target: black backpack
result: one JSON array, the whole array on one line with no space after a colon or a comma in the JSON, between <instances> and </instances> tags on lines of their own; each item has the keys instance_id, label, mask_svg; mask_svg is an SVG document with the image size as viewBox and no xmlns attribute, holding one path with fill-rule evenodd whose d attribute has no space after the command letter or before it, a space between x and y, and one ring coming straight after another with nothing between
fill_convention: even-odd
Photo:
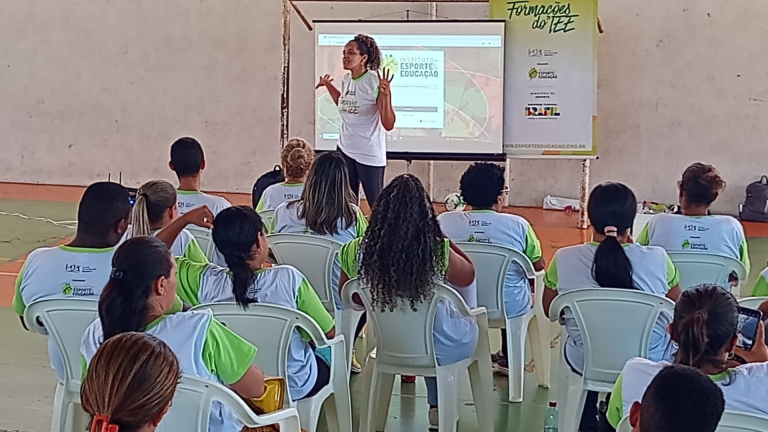
<instances>
[{"instance_id":1,"label":"black backpack","mask_svg":"<svg viewBox=\"0 0 768 432\"><path fill-rule=\"evenodd\" d=\"M257 179L253 186L252 195L252 204L254 209L256 208L264 192L269 186L283 182L285 178L282 172L282 168L278 165L276 165L273 170L266 173Z\"/></svg>"},{"instance_id":2,"label":"black backpack","mask_svg":"<svg viewBox=\"0 0 768 432\"><path fill-rule=\"evenodd\" d=\"M761 180L749 184L746 189L746 198L741 207L739 216L741 220L760 222L768 222L768 176L762 176Z\"/></svg>"}]
</instances>

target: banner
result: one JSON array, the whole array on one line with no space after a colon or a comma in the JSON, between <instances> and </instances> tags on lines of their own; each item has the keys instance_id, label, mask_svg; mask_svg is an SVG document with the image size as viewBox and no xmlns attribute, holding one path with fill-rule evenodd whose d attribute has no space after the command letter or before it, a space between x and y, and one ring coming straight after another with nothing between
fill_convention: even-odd
<instances>
[{"instance_id":1,"label":"banner","mask_svg":"<svg viewBox=\"0 0 768 432\"><path fill-rule=\"evenodd\" d=\"M596 135L597 115L597 0L490 0L490 14L492 18L506 20L505 65L506 82L504 100L504 149L509 157L588 157L597 155Z\"/></svg>"}]
</instances>

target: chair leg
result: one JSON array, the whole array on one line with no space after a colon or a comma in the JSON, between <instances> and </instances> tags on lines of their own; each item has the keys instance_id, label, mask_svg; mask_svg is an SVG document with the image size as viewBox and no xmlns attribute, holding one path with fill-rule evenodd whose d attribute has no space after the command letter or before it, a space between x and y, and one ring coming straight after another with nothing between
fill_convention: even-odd
<instances>
[{"instance_id":1,"label":"chair leg","mask_svg":"<svg viewBox=\"0 0 768 432\"><path fill-rule=\"evenodd\" d=\"M439 432L457 432L458 407L458 380L457 371L454 365L437 367L438 414L439 428Z\"/></svg>"},{"instance_id":2,"label":"chair leg","mask_svg":"<svg viewBox=\"0 0 768 432\"><path fill-rule=\"evenodd\" d=\"M386 430L385 428L393 390L395 375L386 373L378 373L374 372L374 404L371 410L373 412L374 430L378 432Z\"/></svg>"},{"instance_id":3,"label":"chair leg","mask_svg":"<svg viewBox=\"0 0 768 432\"><path fill-rule=\"evenodd\" d=\"M561 360L559 377L557 383L557 406L560 414L558 420L558 431L565 432L567 427L566 424L566 414L569 407L568 390L572 373L569 367L565 361Z\"/></svg>"},{"instance_id":4,"label":"chair leg","mask_svg":"<svg viewBox=\"0 0 768 432\"><path fill-rule=\"evenodd\" d=\"M538 385L545 388L549 388L550 380L550 349L548 343L546 346L542 345L543 341L540 335L542 330L539 327L538 320L534 319L529 323L528 338L530 342L535 366L535 371Z\"/></svg>"},{"instance_id":5,"label":"chair leg","mask_svg":"<svg viewBox=\"0 0 768 432\"><path fill-rule=\"evenodd\" d=\"M313 398L298 401L297 410L299 414L301 425L307 432L316 432L318 425L319 416L322 406L322 402Z\"/></svg>"},{"instance_id":6,"label":"chair leg","mask_svg":"<svg viewBox=\"0 0 768 432\"><path fill-rule=\"evenodd\" d=\"M337 321L341 326L340 330L345 339L345 344L347 360L347 366L351 364L352 353L354 349L355 341L355 332L362 313L351 309L347 309L342 311L337 312L337 316L341 316L339 320L337 317Z\"/></svg>"},{"instance_id":7,"label":"chair leg","mask_svg":"<svg viewBox=\"0 0 768 432\"><path fill-rule=\"evenodd\" d=\"M470 384L478 422L479 430L484 431L492 431L494 427L494 419L495 419L493 394L494 388L492 368L489 361L479 359L470 365L468 369L470 380Z\"/></svg>"},{"instance_id":8,"label":"chair leg","mask_svg":"<svg viewBox=\"0 0 768 432\"><path fill-rule=\"evenodd\" d=\"M53 406L53 411L51 427L51 432L66 432L66 424L69 405L66 396L67 391L63 383L59 382L57 385L55 392Z\"/></svg>"},{"instance_id":9,"label":"chair leg","mask_svg":"<svg viewBox=\"0 0 768 432\"><path fill-rule=\"evenodd\" d=\"M524 376L525 360L525 339L530 318L528 315L507 320L507 342L509 358L508 357L510 378L509 381L509 401L513 403L518 403L523 401Z\"/></svg>"},{"instance_id":10,"label":"chair leg","mask_svg":"<svg viewBox=\"0 0 768 432\"><path fill-rule=\"evenodd\" d=\"M358 429L359 432L371 432L373 423L372 420L375 411L373 403L375 399L373 393L373 377L376 361L375 356L369 355L363 368L363 386L362 403L360 409L360 413Z\"/></svg>"},{"instance_id":11,"label":"chair leg","mask_svg":"<svg viewBox=\"0 0 768 432\"><path fill-rule=\"evenodd\" d=\"M536 361L536 365L537 377L539 385L545 388L550 388L551 380L551 364L552 358L550 346L551 342L553 325L543 310L542 298L545 287L544 286L543 276L537 276L535 284L535 306L534 306L536 326L538 333L539 346L541 347L541 359ZM555 361L558 358L554 356Z\"/></svg>"},{"instance_id":12,"label":"chair leg","mask_svg":"<svg viewBox=\"0 0 768 432\"><path fill-rule=\"evenodd\" d=\"M349 432L353 432L351 399L349 384L346 376L337 374L334 384L334 392L329 400L329 404L327 408L327 413L335 412L335 425L333 428L329 422L329 431Z\"/></svg>"}]
</instances>

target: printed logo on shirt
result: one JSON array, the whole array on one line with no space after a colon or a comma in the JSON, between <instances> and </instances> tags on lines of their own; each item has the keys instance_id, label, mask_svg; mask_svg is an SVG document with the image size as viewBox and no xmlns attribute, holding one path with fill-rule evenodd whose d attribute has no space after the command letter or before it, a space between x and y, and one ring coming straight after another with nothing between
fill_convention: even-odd
<instances>
[{"instance_id":1,"label":"printed logo on shirt","mask_svg":"<svg viewBox=\"0 0 768 432\"><path fill-rule=\"evenodd\" d=\"M65 272L68 273L80 273L81 269L79 265L73 264L65 264Z\"/></svg>"},{"instance_id":2,"label":"printed logo on shirt","mask_svg":"<svg viewBox=\"0 0 768 432\"><path fill-rule=\"evenodd\" d=\"M95 291L93 286L87 285L85 280L73 280L72 283L65 283L62 289L62 293L67 296L83 296L83 297L95 295Z\"/></svg>"},{"instance_id":3,"label":"printed logo on shirt","mask_svg":"<svg viewBox=\"0 0 768 432\"><path fill-rule=\"evenodd\" d=\"M685 224L684 226L684 230L686 231L699 232L706 232L710 229L707 227L695 224Z\"/></svg>"},{"instance_id":4,"label":"printed logo on shirt","mask_svg":"<svg viewBox=\"0 0 768 432\"><path fill-rule=\"evenodd\" d=\"M187 203L180 201L177 204L177 205L179 209L186 208L194 208L195 206L195 204L191 203Z\"/></svg>"},{"instance_id":5,"label":"printed logo on shirt","mask_svg":"<svg viewBox=\"0 0 768 432\"><path fill-rule=\"evenodd\" d=\"M707 251L708 247L706 243L702 242L693 242L687 239L683 241L682 245L682 249L685 250L690 250Z\"/></svg>"},{"instance_id":6,"label":"printed logo on shirt","mask_svg":"<svg viewBox=\"0 0 768 432\"><path fill-rule=\"evenodd\" d=\"M492 244L492 242L490 238L477 236L475 235L470 235L467 241L477 243Z\"/></svg>"},{"instance_id":7,"label":"printed logo on shirt","mask_svg":"<svg viewBox=\"0 0 768 432\"><path fill-rule=\"evenodd\" d=\"M287 200L297 200L301 198L301 195L290 193L285 193L284 195L284 199Z\"/></svg>"}]
</instances>

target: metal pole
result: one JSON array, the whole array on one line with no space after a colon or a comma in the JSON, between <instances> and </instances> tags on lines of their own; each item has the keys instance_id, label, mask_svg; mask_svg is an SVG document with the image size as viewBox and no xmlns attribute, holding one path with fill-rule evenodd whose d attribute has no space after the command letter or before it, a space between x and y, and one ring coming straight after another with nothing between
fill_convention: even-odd
<instances>
[{"instance_id":1,"label":"metal pole","mask_svg":"<svg viewBox=\"0 0 768 432\"><path fill-rule=\"evenodd\" d=\"M430 196L434 200L435 189L434 170L434 161L429 160L428 163L428 174L427 172L428 180L428 191ZM438 6L437 2L429 2L429 20L437 20L437 10Z\"/></svg>"},{"instance_id":2,"label":"metal pole","mask_svg":"<svg viewBox=\"0 0 768 432\"><path fill-rule=\"evenodd\" d=\"M291 8L289 0L283 0L282 23L282 63L281 86L281 103L280 126L280 145L282 149L288 141L289 117L289 99L290 61L290 39L291 25L290 21L291 15Z\"/></svg>"},{"instance_id":3,"label":"metal pole","mask_svg":"<svg viewBox=\"0 0 768 432\"><path fill-rule=\"evenodd\" d=\"M587 204L589 191L590 177L590 159L586 159L582 161L582 171L580 191L579 212L579 218L578 229L587 229L589 225L587 210Z\"/></svg>"}]
</instances>

